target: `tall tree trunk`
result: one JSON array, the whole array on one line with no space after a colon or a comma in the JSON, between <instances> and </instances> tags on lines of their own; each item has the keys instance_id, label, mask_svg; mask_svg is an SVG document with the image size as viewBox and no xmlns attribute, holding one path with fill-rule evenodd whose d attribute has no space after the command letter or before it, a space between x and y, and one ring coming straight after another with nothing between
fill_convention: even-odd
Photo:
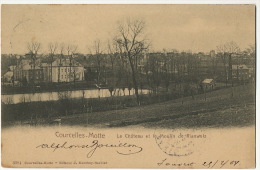
<instances>
[{"instance_id":1,"label":"tall tree trunk","mask_svg":"<svg viewBox=\"0 0 260 170\"><path fill-rule=\"evenodd\" d=\"M229 71L228 69L229 73L230 76L229 77L231 81L232 87L231 88L232 92L231 97L235 96L234 95L234 91L233 86L234 86L233 81L233 75L232 64L232 60L231 53L229 53L229 57L228 55L229 59L229 62L228 60L229 64Z\"/></svg>"},{"instance_id":2,"label":"tall tree trunk","mask_svg":"<svg viewBox=\"0 0 260 170\"><path fill-rule=\"evenodd\" d=\"M70 60L69 58L70 62L69 66L70 64L69 75L69 83L71 83L71 67L72 63L71 62L71 57L73 56L70 56Z\"/></svg>"},{"instance_id":3,"label":"tall tree trunk","mask_svg":"<svg viewBox=\"0 0 260 170\"><path fill-rule=\"evenodd\" d=\"M50 76L49 77L51 83L52 81L52 62L51 60L51 65Z\"/></svg>"},{"instance_id":4,"label":"tall tree trunk","mask_svg":"<svg viewBox=\"0 0 260 170\"><path fill-rule=\"evenodd\" d=\"M138 106L140 101L139 100L138 85L136 80L136 76L135 67L132 61L133 60L129 60L130 62L131 69L132 71L132 75L133 85L135 92L137 102ZM130 53L129 55L129 59L130 59Z\"/></svg>"}]
</instances>

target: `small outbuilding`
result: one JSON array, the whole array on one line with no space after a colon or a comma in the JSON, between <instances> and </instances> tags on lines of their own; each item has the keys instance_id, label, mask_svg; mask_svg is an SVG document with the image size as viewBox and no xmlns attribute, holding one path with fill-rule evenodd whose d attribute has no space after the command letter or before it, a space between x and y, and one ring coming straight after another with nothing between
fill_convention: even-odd
<instances>
[{"instance_id":1,"label":"small outbuilding","mask_svg":"<svg viewBox=\"0 0 260 170\"><path fill-rule=\"evenodd\" d=\"M205 88L205 90L209 89L213 90L215 88L216 84L214 79L204 79L201 83L201 84L204 90Z\"/></svg>"}]
</instances>

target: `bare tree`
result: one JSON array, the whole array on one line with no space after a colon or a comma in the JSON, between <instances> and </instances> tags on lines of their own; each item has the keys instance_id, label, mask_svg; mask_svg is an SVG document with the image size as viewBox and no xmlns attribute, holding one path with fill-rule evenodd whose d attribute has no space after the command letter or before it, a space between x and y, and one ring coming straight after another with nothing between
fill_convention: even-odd
<instances>
[{"instance_id":1,"label":"bare tree","mask_svg":"<svg viewBox=\"0 0 260 170\"><path fill-rule=\"evenodd\" d=\"M58 70L58 84L60 81L60 71L62 64L62 60L64 56L63 57L64 53L63 55L65 48L65 47L63 43L61 45L60 43L59 53L60 51L59 58L59 62L58 67L59 65Z\"/></svg>"},{"instance_id":2,"label":"bare tree","mask_svg":"<svg viewBox=\"0 0 260 170\"><path fill-rule=\"evenodd\" d=\"M150 86L153 90L154 93L158 93L159 87L161 83L162 78L161 75L160 57L160 56L161 55L156 55L149 57L149 67L150 67L149 69L151 72L152 73L151 76L149 76L151 80L149 80L150 84Z\"/></svg>"},{"instance_id":3,"label":"bare tree","mask_svg":"<svg viewBox=\"0 0 260 170\"><path fill-rule=\"evenodd\" d=\"M249 61L248 64L252 65L255 70L255 66L256 62L255 63L256 57L255 59L256 55L256 52L255 45L249 45L249 47L245 49L244 54L248 56L249 57Z\"/></svg>"},{"instance_id":4,"label":"bare tree","mask_svg":"<svg viewBox=\"0 0 260 170\"><path fill-rule=\"evenodd\" d=\"M72 63L72 60L74 63L73 56L76 52L77 50L77 46L73 45L68 45L66 51L67 49L67 54L69 58L69 68L70 66L69 73L69 82L71 82L71 78L73 77L74 85L75 83L75 67L73 70L73 75L72 72L72 64L73 66L75 65L73 64Z\"/></svg>"},{"instance_id":5,"label":"bare tree","mask_svg":"<svg viewBox=\"0 0 260 170\"><path fill-rule=\"evenodd\" d=\"M49 43L48 47L49 51L49 55L50 69L49 77L49 81L52 82L52 64L56 50L57 50L58 44L56 43Z\"/></svg>"},{"instance_id":6,"label":"bare tree","mask_svg":"<svg viewBox=\"0 0 260 170\"><path fill-rule=\"evenodd\" d=\"M167 51L166 49L163 49L162 61L163 65L162 70L163 75L162 73L163 82L165 86L166 90L167 93L169 89L170 81L171 77L169 71L170 73L171 68L169 67L171 67L171 63L170 61L172 60L171 56Z\"/></svg>"},{"instance_id":7,"label":"bare tree","mask_svg":"<svg viewBox=\"0 0 260 170\"><path fill-rule=\"evenodd\" d=\"M230 54L238 53L240 50L239 46L233 41L229 41L231 42L228 42L224 45L225 51L229 53Z\"/></svg>"},{"instance_id":8,"label":"bare tree","mask_svg":"<svg viewBox=\"0 0 260 170\"><path fill-rule=\"evenodd\" d=\"M109 90L112 97L112 92L113 92L116 85L117 85L118 81L116 81L116 72L114 67L117 57L117 44L113 43L115 44L111 44L109 41L108 44L108 53L111 65L112 74L112 78L110 78L110 80L108 82Z\"/></svg>"},{"instance_id":9,"label":"bare tree","mask_svg":"<svg viewBox=\"0 0 260 170\"><path fill-rule=\"evenodd\" d=\"M41 47L41 44L37 42L32 42L27 44L27 48L29 52L31 59L31 66L33 70L33 74L32 81L33 88L34 90L35 78L35 71L37 55Z\"/></svg>"},{"instance_id":10,"label":"bare tree","mask_svg":"<svg viewBox=\"0 0 260 170\"><path fill-rule=\"evenodd\" d=\"M89 50L91 54L95 57L95 62L97 69L97 85L100 85L101 78L102 66L103 58L102 56L103 50L101 46L101 42L98 38L98 40L95 40L93 44L93 48L94 52L93 54L91 49L89 49Z\"/></svg>"},{"instance_id":11,"label":"bare tree","mask_svg":"<svg viewBox=\"0 0 260 170\"><path fill-rule=\"evenodd\" d=\"M118 56L117 60L115 60L119 63L117 64L119 67L117 72L118 82L121 82L122 86L122 89L125 95L125 87L126 87L131 90L132 89L131 76L131 71L128 60L125 56L125 53L124 53L122 48L118 44L116 39L114 39L115 44L116 44ZM129 90L129 94L130 96L130 92Z\"/></svg>"},{"instance_id":12,"label":"bare tree","mask_svg":"<svg viewBox=\"0 0 260 170\"><path fill-rule=\"evenodd\" d=\"M124 57L127 58L130 65L132 76L132 80L135 91L137 102L139 104L138 84L137 79L137 62L138 56L143 53L143 51L148 49L149 45L144 35L145 22L143 20L137 19L131 19L129 18L118 22L117 30L118 28L118 34L116 38L116 42L118 43L119 47L122 52Z\"/></svg>"},{"instance_id":13,"label":"bare tree","mask_svg":"<svg viewBox=\"0 0 260 170\"><path fill-rule=\"evenodd\" d=\"M125 94L125 90L126 84L125 80L129 79L128 78L126 63L126 62L122 56L122 54L119 49L117 44L116 41L113 41L113 43L108 42L108 53L111 65L112 73L113 76L109 79L108 83L111 94L113 90L114 92L114 88L117 87L121 88L124 94Z\"/></svg>"},{"instance_id":14,"label":"bare tree","mask_svg":"<svg viewBox=\"0 0 260 170\"><path fill-rule=\"evenodd\" d=\"M217 63L215 51L213 50L211 50L210 53L210 60L212 63L212 72L211 70L212 77L214 77L215 79L216 69Z\"/></svg>"},{"instance_id":15,"label":"bare tree","mask_svg":"<svg viewBox=\"0 0 260 170\"><path fill-rule=\"evenodd\" d=\"M245 49L242 53L243 54L239 56L241 57L240 59L242 63L247 65L252 68L252 75L250 75L251 79L250 77L251 81L254 81L255 79L255 75L256 59L256 55L255 44L251 45L249 45L249 47ZM243 78L243 76L241 77ZM245 80L241 80L243 81Z\"/></svg>"},{"instance_id":16,"label":"bare tree","mask_svg":"<svg viewBox=\"0 0 260 170\"><path fill-rule=\"evenodd\" d=\"M225 45L221 45L217 46L218 57L219 56L220 56L223 63L224 69L224 71L226 84L227 87L228 79L228 74L226 66L227 62L226 56L227 57L225 54L226 53L225 49L226 50L224 46Z\"/></svg>"},{"instance_id":17,"label":"bare tree","mask_svg":"<svg viewBox=\"0 0 260 170\"><path fill-rule=\"evenodd\" d=\"M114 75L114 65L116 61L116 56L117 58L116 53L118 52L118 48L116 43L110 44L112 43L108 42L108 52L111 64L111 68Z\"/></svg>"},{"instance_id":18,"label":"bare tree","mask_svg":"<svg viewBox=\"0 0 260 170\"><path fill-rule=\"evenodd\" d=\"M235 54L239 53L240 49L237 44L233 41L229 41L231 42L228 42L223 45L221 45L217 46L217 50L222 59L224 67L226 79L226 84L227 86L227 81L230 80L233 86L232 69L232 56ZM227 68L227 61L228 63L228 71Z\"/></svg>"}]
</instances>

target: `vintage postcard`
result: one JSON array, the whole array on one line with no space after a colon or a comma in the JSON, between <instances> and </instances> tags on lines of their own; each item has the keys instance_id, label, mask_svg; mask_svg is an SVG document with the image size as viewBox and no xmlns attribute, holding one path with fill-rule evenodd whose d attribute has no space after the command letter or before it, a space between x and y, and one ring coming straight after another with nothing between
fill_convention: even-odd
<instances>
[{"instance_id":1,"label":"vintage postcard","mask_svg":"<svg viewBox=\"0 0 260 170\"><path fill-rule=\"evenodd\" d=\"M1 103L2 155L1 159L3 167L30 168L136 168L183 169L187 168L226 169L255 168L256 86L256 6L243 4L229 5L175 5L171 4L165 5L107 5L13 5L3 4L1 8Z\"/></svg>"}]
</instances>

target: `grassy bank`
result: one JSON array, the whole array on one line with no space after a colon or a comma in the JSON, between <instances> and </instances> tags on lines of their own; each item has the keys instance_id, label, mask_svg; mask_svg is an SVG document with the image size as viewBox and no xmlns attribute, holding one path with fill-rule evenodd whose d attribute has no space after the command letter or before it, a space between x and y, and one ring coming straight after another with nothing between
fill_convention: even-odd
<instances>
[{"instance_id":1,"label":"grassy bank","mask_svg":"<svg viewBox=\"0 0 260 170\"><path fill-rule=\"evenodd\" d=\"M33 102L29 100L16 104L11 103L7 104L2 103L2 119L4 123L19 121L23 122L25 121L27 122L31 120L39 120L46 119L46 121L56 118L67 116L80 114L85 113L93 114L96 112L106 111L113 110L120 110L141 105L148 105L178 98L181 97L179 93L170 92L170 93L151 94L145 95L140 94L140 103L137 103L135 96L126 95L124 96L117 96L102 98L92 98L88 99L84 98L71 98L63 94L60 99L56 101L45 101Z\"/></svg>"},{"instance_id":2,"label":"grassy bank","mask_svg":"<svg viewBox=\"0 0 260 170\"><path fill-rule=\"evenodd\" d=\"M60 118L62 125L96 126L109 127L138 126L153 127L211 127L234 126L245 126L254 124L255 116L255 93L253 84L225 88L209 92L205 94L198 94L193 97L176 92L145 95L141 95L141 107L137 104L134 96L113 97L96 99L64 99L57 101L22 103L14 105L6 105L2 104L2 126L8 126L16 122L28 122L31 120L38 122L38 124L49 124L51 119Z\"/></svg>"},{"instance_id":3,"label":"grassy bank","mask_svg":"<svg viewBox=\"0 0 260 170\"><path fill-rule=\"evenodd\" d=\"M238 126L240 127L254 125L255 123L255 93L254 88L251 84L246 86L238 86L233 88L227 88L207 93L207 97L205 102L205 94L196 95L194 100L190 97L186 97L160 103L138 107L117 111L97 112L99 113L75 115L68 117L64 117L62 121L62 125L100 126L98 127L113 127L136 126L140 126L152 128L160 127L165 128L189 128L212 127L231 127Z\"/></svg>"}]
</instances>

